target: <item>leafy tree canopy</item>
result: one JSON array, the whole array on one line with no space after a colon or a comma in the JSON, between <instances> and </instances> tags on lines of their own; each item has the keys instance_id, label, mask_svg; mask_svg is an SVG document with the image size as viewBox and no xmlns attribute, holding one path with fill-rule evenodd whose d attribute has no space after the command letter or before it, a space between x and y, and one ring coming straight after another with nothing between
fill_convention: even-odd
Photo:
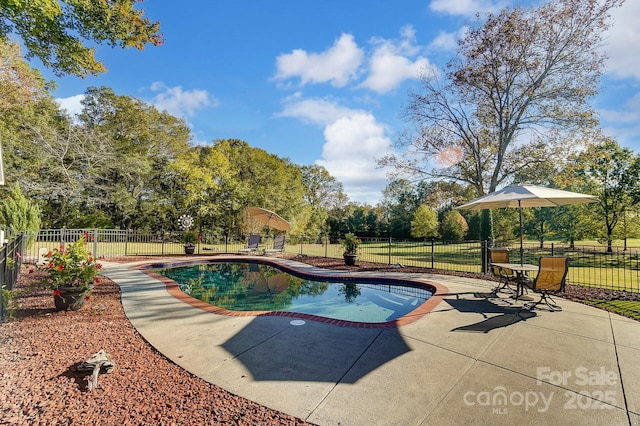
<instances>
[{"instance_id":1,"label":"leafy tree canopy","mask_svg":"<svg viewBox=\"0 0 640 426\"><path fill-rule=\"evenodd\" d=\"M444 241L452 241L456 242L462 240L469 228L467 222L458 210L450 210L445 213L441 225L441 236Z\"/></svg>"},{"instance_id":2,"label":"leafy tree canopy","mask_svg":"<svg viewBox=\"0 0 640 426\"><path fill-rule=\"evenodd\" d=\"M106 70L103 64L95 58L95 48L89 46L89 42L105 43L112 47L119 46L123 48L133 47L142 50L148 42L156 46L163 42L163 38L159 31L159 22L153 22L144 16L144 10L139 10L134 7L140 0L0 0L0 37L6 39L9 35L14 34L22 38L29 55L39 58L45 66L49 67L58 75L71 74L83 77L102 73Z\"/></svg>"},{"instance_id":3,"label":"leafy tree canopy","mask_svg":"<svg viewBox=\"0 0 640 426\"><path fill-rule=\"evenodd\" d=\"M411 235L416 238L423 238L436 237L438 234L438 217L436 211L423 204L418 207L413 216L413 220L411 222Z\"/></svg>"},{"instance_id":4,"label":"leafy tree canopy","mask_svg":"<svg viewBox=\"0 0 640 426\"><path fill-rule=\"evenodd\" d=\"M18 184L15 184L7 194L2 198L0 205L0 222L5 228L13 230L15 233L23 231L30 231L30 237L32 241L34 234L39 230L40 222L40 210L37 204L36 204L24 196Z\"/></svg>"},{"instance_id":5,"label":"leafy tree canopy","mask_svg":"<svg viewBox=\"0 0 640 426\"><path fill-rule=\"evenodd\" d=\"M569 170L573 171L576 183L582 191L598 196L600 201L594 207L585 211L595 215L599 218L595 223L601 224L599 236L601 241L606 241L610 251L611 249L614 231L627 212L640 203L640 157L627 148L620 147L616 141L609 138L606 138L599 143L593 144L585 151L576 156Z\"/></svg>"}]
</instances>

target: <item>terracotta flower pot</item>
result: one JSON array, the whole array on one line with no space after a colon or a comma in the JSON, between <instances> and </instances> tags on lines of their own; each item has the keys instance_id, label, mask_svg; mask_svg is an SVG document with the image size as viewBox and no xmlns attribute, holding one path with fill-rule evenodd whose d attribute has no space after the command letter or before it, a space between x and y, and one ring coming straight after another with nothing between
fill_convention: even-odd
<instances>
[{"instance_id":1,"label":"terracotta flower pot","mask_svg":"<svg viewBox=\"0 0 640 426\"><path fill-rule=\"evenodd\" d=\"M89 292L86 288L80 287L58 287L60 294L54 294L54 302L56 310L60 311L63 310L79 310L85 305L87 296Z\"/></svg>"}]
</instances>

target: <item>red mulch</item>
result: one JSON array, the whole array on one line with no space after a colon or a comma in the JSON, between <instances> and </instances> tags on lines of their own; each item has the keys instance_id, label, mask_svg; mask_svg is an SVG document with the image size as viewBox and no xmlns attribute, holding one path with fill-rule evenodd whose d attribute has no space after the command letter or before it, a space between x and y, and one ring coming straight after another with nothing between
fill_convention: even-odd
<instances>
[{"instance_id":1,"label":"red mulch","mask_svg":"<svg viewBox=\"0 0 640 426\"><path fill-rule=\"evenodd\" d=\"M0 393L0 424L21 425L142 425L194 425L217 424L244 425L297 425L306 424L303 420L269 409L249 400L234 395L187 372L170 361L148 344L133 327L124 314L120 300L120 287L105 278L96 288L90 301L79 311L54 311L51 290L29 289L43 278L40 271L29 272L34 267L24 267L16 289L21 293L17 300L19 307L12 319L0 325L0 369L3 389ZM98 388L91 391L87 389L87 373L76 372L76 366L101 349L107 351L116 365L111 374L99 374Z\"/></svg>"}]
</instances>

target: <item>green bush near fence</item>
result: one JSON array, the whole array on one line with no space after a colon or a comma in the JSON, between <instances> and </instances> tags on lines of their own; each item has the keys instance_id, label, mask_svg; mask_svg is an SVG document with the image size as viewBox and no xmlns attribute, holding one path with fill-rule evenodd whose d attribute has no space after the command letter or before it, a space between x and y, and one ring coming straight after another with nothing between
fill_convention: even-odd
<instances>
[{"instance_id":1,"label":"green bush near fence","mask_svg":"<svg viewBox=\"0 0 640 426\"><path fill-rule=\"evenodd\" d=\"M1 289L2 299L2 309L0 310L2 313L1 317L5 317L12 318L14 314L17 309L17 299L16 301L18 295L16 291L7 289L5 285L2 285ZM4 318L0 318L1 320L6 319Z\"/></svg>"}]
</instances>

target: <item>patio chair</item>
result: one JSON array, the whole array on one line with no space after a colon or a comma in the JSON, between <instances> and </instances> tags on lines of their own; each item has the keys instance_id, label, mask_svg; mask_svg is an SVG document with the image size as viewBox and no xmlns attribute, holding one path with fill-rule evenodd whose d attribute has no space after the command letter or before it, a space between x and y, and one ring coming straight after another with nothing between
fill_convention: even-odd
<instances>
[{"instance_id":1,"label":"patio chair","mask_svg":"<svg viewBox=\"0 0 640 426\"><path fill-rule=\"evenodd\" d=\"M568 272L568 259L565 257L541 257L539 261L539 269L538 274L534 280L525 282L525 285L537 293L542 294L539 301L525 305L527 309L531 310L540 304L544 302L551 311L560 311L563 309L551 298L550 294L564 291L566 276Z\"/></svg>"},{"instance_id":2,"label":"patio chair","mask_svg":"<svg viewBox=\"0 0 640 426\"><path fill-rule=\"evenodd\" d=\"M265 255L269 255L274 254L281 252L284 252L285 242L285 234L279 234L274 238L273 247L274 248L265 250Z\"/></svg>"},{"instance_id":3,"label":"patio chair","mask_svg":"<svg viewBox=\"0 0 640 426\"><path fill-rule=\"evenodd\" d=\"M506 289L510 291L513 290L509 287L510 283L517 283L517 275L513 270L497 266L491 266L491 271L494 276L498 277L501 284L496 287L492 293L496 293L502 289ZM509 249L503 248L490 248L490 263L510 263L509 256Z\"/></svg>"},{"instance_id":4,"label":"patio chair","mask_svg":"<svg viewBox=\"0 0 640 426\"><path fill-rule=\"evenodd\" d=\"M248 241L247 247L237 250L242 254L249 254L254 251L258 251L258 249L261 239L261 235L257 234L251 234Z\"/></svg>"}]
</instances>

